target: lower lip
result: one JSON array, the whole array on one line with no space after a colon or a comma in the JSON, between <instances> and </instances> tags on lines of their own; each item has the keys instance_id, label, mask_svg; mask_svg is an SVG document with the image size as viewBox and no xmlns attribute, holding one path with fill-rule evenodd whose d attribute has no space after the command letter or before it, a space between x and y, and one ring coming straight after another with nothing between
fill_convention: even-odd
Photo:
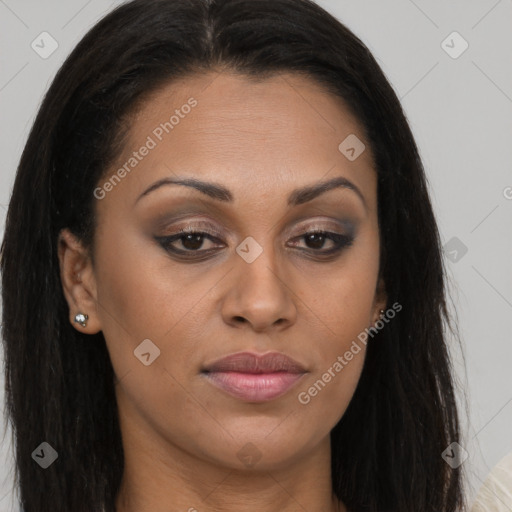
<instances>
[{"instance_id":1,"label":"lower lip","mask_svg":"<svg viewBox=\"0 0 512 512\"><path fill-rule=\"evenodd\" d=\"M208 379L212 384L233 396L242 400L252 402L265 402L276 398L286 393L304 374L281 372L262 374L257 374L243 373L228 371L230 372L209 372L205 374Z\"/></svg>"}]
</instances>

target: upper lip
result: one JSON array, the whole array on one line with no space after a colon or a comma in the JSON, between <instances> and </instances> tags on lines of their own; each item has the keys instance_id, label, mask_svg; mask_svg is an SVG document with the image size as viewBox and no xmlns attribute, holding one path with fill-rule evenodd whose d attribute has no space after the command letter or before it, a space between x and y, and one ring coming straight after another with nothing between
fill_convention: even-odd
<instances>
[{"instance_id":1,"label":"upper lip","mask_svg":"<svg viewBox=\"0 0 512 512\"><path fill-rule=\"evenodd\" d=\"M203 368L203 372L224 372L228 371L253 374L281 372L296 373L306 373L305 368L292 358L281 353L273 352L262 355L249 352L235 353L215 361L211 364Z\"/></svg>"}]
</instances>

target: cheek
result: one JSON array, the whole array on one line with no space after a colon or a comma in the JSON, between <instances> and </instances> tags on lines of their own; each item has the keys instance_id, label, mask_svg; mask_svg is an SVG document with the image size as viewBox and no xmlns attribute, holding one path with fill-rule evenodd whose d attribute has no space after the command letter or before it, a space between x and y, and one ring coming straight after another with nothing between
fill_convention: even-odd
<instances>
[{"instance_id":1,"label":"cheek","mask_svg":"<svg viewBox=\"0 0 512 512\"><path fill-rule=\"evenodd\" d=\"M373 297L370 286L364 287L348 279L336 287L324 302L318 305L318 311L322 311L321 335L315 336L315 366L312 372L296 392L296 399L307 418L322 418L323 425L328 430L336 424L345 412L358 384L364 363L366 352L364 332L369 325L368 318L370 316Z\"/></svg>"},{"instance_id":2,"label":"cheek","mask_svg":"<svg viewBox=\"0 0 512 512\"><path fill-rule=\"evenodd\" d=\"M367 327L370 320L375 293L375 283L373 277L369 280L363 275L359 275L355 272L347 271L337 277L326 281L321 294L313 289L309 292L317 296L315 309L319 312L326 325L330 328L334 335L340 335L344 338L356 334L355 330Z\"/></svg>"},{"instance_id":3,"label":"cheek","mask_svg":"<svg viewBox=\"0 0 512 512\"><path fill-rule=\"evenodd\" d=\"M302 409L302 414L312 422L318 423L318 419L321 418L320 424L325 426L326 432L330 430L341 418L346 410L358 384L364 362L365 348L362 343L357 349L358 353L354 354L349 350L353 357L349 362L344 355L339 355L340 359L335 358L319 372L315 374L297 390L296 397L297 402Z\"/></svg>"},{"instance_id":4,"label":"cheek","mask_svg":"<svg viewBox=\"0 0 512 512\"><path fill-rule=\"evenodd\" d=\"M149 339L162 353L157 361L159 366L165 365L170 371L183 368L183 361L194 360L194 353L201 338L206 338L208 333L204 332L207 315L206 308L219 280L219 274L215 272L199 272L190 265L184 265L171 261L158 246L154 246L151 241L112 228L98 241L96 254L97 270L98 313L102 323L102 329L116 374L122 376L135 369L139 370L140 362L134 356L134 351L144 340ZM172 358L168 353L172 346ZM185 343L175 343L182 339Z\"/></svg>"},{"instance_id":5,"label":"cheek","mask_svg":"<svg viewBox=\"0 0 512 512\"><path fill-rule=\"evenodd\" d=\"M372 252L367 249L365 254L353 254L345 260L343 267L329 276L315 276L315 279L308 279L302 290L301 298L315 314L310 316L318 329L315 339L316 364L312 373L297 392L297 400L312 417L321 416L331 427L340 419L347 407L357 387L364 363L366 352L366 329L371 326L378 268L378 260L372 256Z\"/></svg>"},{"instance_id":6,"label":"cheek","mask_svg":"<svg viewBox=\"0 0 512 512\"><path fill-rule=\"evenodd\" d=\"M119 378L141 364L134 356L134 351L144 340L149 339L158 347L160 334L171 329L176 308L165 306L172 291L161 280L151 263L151 254L146 241L145 246L132 239L120 229L111 226L98 237L96 252L96 262L98 313L101 321L103 334L105 338L115 372Z\"/></svg>"},{"instance_id":7,"label":"cheek","mask_svg":"<svg viewBox=\"0 0 512 512\"><path fill-rule=\"evenodd\" d=\"M317 337L321 342L321 352L324 365L336 355L342 354L347 350L351 343L355 339L370 326L373 320L373 309L378 269L378 260L354 252L335 269L330 269L302 279L300 296L305 316L309 317L311 322L315 323L322 335Z\"/></svg>"}]
</instances>

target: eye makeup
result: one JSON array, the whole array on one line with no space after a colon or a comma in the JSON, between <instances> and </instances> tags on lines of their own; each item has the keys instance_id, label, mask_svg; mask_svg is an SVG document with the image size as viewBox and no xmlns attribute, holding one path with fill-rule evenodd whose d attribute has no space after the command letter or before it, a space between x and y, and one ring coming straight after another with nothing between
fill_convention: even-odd
<instances>
[{"instance_id":1,"label":"eye makeup","mask_svg":"<svg viewBox=\"0 0 512 512\"><path fill-rule=\"evenodd\" d=\"M321 223L317 220L310 224L303 222L304 227L300 229L294 227L293 232L298 233L286 243L287 247L294 249L310 257L329 258L335 257L354 243L356 229L354 224L349 221L333 221ZM225 235L208 222L190 220L189 222L174 229L168 229L172 233L154 237L161 247L172 256L192 261L205 258L228 247L228 245L223 239ZM301 246L302 241L305 245Z\"/></svg>"}]
</instances>

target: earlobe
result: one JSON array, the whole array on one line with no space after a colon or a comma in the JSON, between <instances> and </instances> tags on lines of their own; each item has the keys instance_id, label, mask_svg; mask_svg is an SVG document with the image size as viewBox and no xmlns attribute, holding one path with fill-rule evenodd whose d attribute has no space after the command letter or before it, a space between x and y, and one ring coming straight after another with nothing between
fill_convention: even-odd
<instances>
[{"instance_id":1,"label":"earlobe","mask_svg":"<svg viewBox=\"0 0 512 512\"><path fill-rule=\"evenodd\" d=\"M83 246L79 239L67 229L63 229L59 234L58 243L58 253L61 281L63 292L69 307L69 319L74 328L81 332L88 334L95 334L102 330L97 312L96 281L89 253Z\"/></svg>"},{"instance_id":2,"label":"earlobe","mask_svg":"<svg viewBox=\"0 0 512 512\"><path fill-rule=\"evenodd\" d=\"M379 278L376 290L374 305L374 319L373 324L382 319L385 315L386 306L387 302L387 296L385 284L383 278Z\"/></svg>"}]
</instances>

